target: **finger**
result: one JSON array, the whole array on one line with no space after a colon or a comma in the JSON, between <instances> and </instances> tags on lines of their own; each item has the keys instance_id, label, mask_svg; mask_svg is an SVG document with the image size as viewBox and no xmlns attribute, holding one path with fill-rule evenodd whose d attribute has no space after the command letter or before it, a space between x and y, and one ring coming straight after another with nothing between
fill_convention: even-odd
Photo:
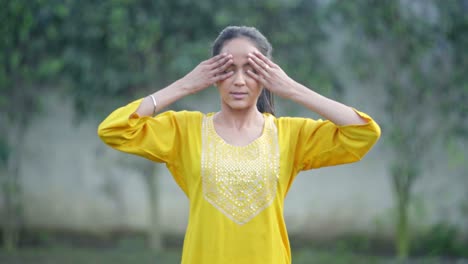
<instances>
[{"instance_id":1,"label":"finger","mask_svg":"<svg viewBox=\"0 0 468 264\"><path fill-rule=\"evenodd\" d=\"M225 63L219 66L220 67L215 68L210 72L213 74L218 74L225 71L232 65L233 61L232 59L228 59L228 60L224 62Z\"/></svg>"},{"instance_id":2,"label":"finger","mask_svg":"<svg viewBox=\"0 0 468 264\"><path fill-rule=\"evenodd\" d=\"M256 56L251 56L250 58L266 72L270 69L270 66L258 57Z\"/></svg>"},{"instance_id":3,"label":"finger","mask_svg":"<svg viewBox=\"0 0 468 264\"><path fill-rule=\"evenodd\" d=\"M264 85L266 85L267 81L267 79L266 79L269 75L257 64L252 60L250 63L252 65L253 69L247 71L247 74L252 77L257 81L263 84Z\"/></svg>"},{"instance_id":4,"label":"finger","mask_svg":"<svg viewBox=\"0 0 468 264\"><path fill-rule=\"evenodd\" d=\"M267 71L260 63L264 64L265 63L261 62L260 61L258 58L254 58L250 57L248 59L249 63L257 72L258 73L264 77L270 76L269 75Z\"/></svg>"},{"instance_id":5,"label":"finger","mask_svg":"<svg viewBox=\"0 0 468 264\"><path fill-rule=\"evenodd\" d=\"M264 78L257 74L253 71L251 70L247 70L247 74L257 81L260 82L264 82Z\"/></svg>"},{"instance_id":6,"label":"finger","mask_svg":"<svg viewBox=\"0 0 468 264\"><path fill-rule=\"evenodd\" d=\"M222 81L228 78L232 75L233 75L234 72L232 71L228 71L230 72L226 72L221 74L216 75L213 79L212 82L215 83L219 81Z\"/></svg>"},{"instance_id":7,"label":"finger","mask_svg":"<svg viewBox=\"0 0 468 264\"><path fill-rule=\"evenodd\" d=\"M228 55L208 65L208 69L211 71L212 70L214 70L222 66L230 60L232 58Z\"/></svg>"},{"instance_id":8,"label":"finger","mask_svg":"<svg viewBox=\"0 0 468 264\"><path fill-rule=\"evenodd\" d=\"M228 60L232 57L232 55L225 53L218 55L209 60L209 61L208 65L210 70L218 67L222 65Z\"/></svg>"},{"instance_id":9,"label":"finger","mask_svg":"<svg viewBox=\"0 0 468 264\"><path fill-rule=\"evenodd\" d=\"M217 55L212 57L213 58L208 59L207 62L211 64L211 63L216 62L216 61L221 59L225 57L226 55L227 57L227 53L221 53Z\"/></svg>"},{"instance_id":10,"label":"finger","mask_svg":"<svg viewBox=\"0 0 468 264\"><path fill-rule=\"evenodd\" d=\"M206 60L201 62L200 65L204 65L209 66L214 63L220 59L224 58L224 54L219 54L217 55L212 57Z\"/></svg>"},{"instance_id":11,"label":"finger","mask_svg":"<svg viewBox=\"0 0 468 264\"><path fill-rule=\"evenodd\" d=\"M270 67L274 68L274 67L278 66L274 63L268 58L260 52L258 51L254 51L253 53L254 57L257 57L258 58L264 63Z\"/></svg>"}]
</instances>

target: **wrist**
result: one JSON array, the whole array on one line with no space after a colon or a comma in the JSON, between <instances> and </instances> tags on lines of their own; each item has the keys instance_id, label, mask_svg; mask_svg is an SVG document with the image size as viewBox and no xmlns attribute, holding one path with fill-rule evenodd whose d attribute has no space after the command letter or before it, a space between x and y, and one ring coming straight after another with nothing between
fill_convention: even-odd
<instances>
[{"instance_id":1,"label":"wrist","mask_svg":"<svg viewBox=\"0 0 468 264\"><path fill-rule=\"evenodd\" d=\"M173 83L173 88L176 93L182 97L195 93L193 87L189 84L180 80L179 80Z\"/></svg>"},{"instance_id":2,"label":"wrist","mask_svg":"<svg viewBox=\"0 0 468 264\"><path fill-rule=\"evenodd\" d=\"M191 87L185 83L179 80L175 82L168 87L174 95L176 95L177 98L181 98L186 96L192 94L191 89Z\"/></svg>"},{"instance_id":3,"label":"wrist","mask_svg":"<svg viewBox=\"0 0 468 264\"><path fill-rule=\"evenodd\" d=\"M309 89L306 87L296 82L293 82L289 87L288 91L286 92L286 96L284 96L288 99L295 101L302 99L305 95Z\"/></svg>"},{"instance_id":4,"label":"wrist","mask_svg":"<svg viewBox=\"0 0 468 264\"><path fill-rule=\"evenodd\" d=\"M153 105L153 114L154 116L157 112L158 108L158 104L154 95L152 94L149 95L149 96Z\"/></svg>"}]
</instances>

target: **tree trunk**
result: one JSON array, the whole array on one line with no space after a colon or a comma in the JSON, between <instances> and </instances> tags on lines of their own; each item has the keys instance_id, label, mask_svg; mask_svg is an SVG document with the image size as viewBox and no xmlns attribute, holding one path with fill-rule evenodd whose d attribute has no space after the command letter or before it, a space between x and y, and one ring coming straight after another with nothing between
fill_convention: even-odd
<instances>
[{"instance_id":1,"label":"tree trunk","mask_svg":"<svg viewBox=\"0 0 468 264\"><path fill-rule=\"evenodd\" d=\"M412 186L417 175L417 171L415 167L404 159L395 163L392 170L392 174L396 204L396 213L395 226L396 232L395 243L396 241L395 247L398 259L403 260L408 258L410 251L410 241L411 243L409 224L409 208L411 200L411 192Z\"/></svg>"},{"instance_id":2,"label":"tree trunk","mask_svg":"<svg viewBox=\"0 0 468 264\"><path fill-rule=\"evenodd\" d=\"M5 215L3 223L3 237L4 249L7 251L14 251L17 249L19 240L19 232L21 225L21 200L19 180L19 174L20 158L24 133L24 126L18 125L12 128L12 136L11 140L13 143L8 157L3 185L3 190L5 205Z\"/></svg>"},{"instance_id":3,"label":"tree trunk","mask_svg":"<svg viewBox=\"0 0 468 264\"><path fill-rule=\"evenodd\" d=\"M158 251L162 251L162 239L160 226L159 207L159 191L158 176L157 174L158 170L158 166L153 163L149 163L147 173L145 173L145 178L147 182L149 197L150 214L149 233L148 247L153 250Z\"/></svg>"},{"instance_id":4,"label":"tree trunk","mask_svg":"<svg viewBox=\"0 0 468 264\"><path fill-rule=\"evenodd\" d=\"M408 201L404 201L407 199L398 199L397 222L396 220L397 225L396 228L397 232L396 248L398 259L402 260L407 259L409 254L410 244L408 224Z\"/></svg>"},{"instance_id":5,"label":"tree trunk","mask_svg":"<svg viewBox=\"0 0 468 264\"><path fill-rule=\"evenodd\" d=\"M15 251L17 247L19 239L18 230L18 218L19 213L18 210L17 183L15 180L15 175L12 174L11 171L7 171L4 183L3 184L3 189L5 205L5 215L3 223L3 237L4 249L7 251Z\"/></svg>"}]
</instances>

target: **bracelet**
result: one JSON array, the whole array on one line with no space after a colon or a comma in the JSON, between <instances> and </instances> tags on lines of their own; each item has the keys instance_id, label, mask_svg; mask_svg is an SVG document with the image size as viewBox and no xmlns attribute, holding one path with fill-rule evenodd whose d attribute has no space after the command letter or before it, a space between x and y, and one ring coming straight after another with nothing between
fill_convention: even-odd
<instances>
[{"instance_id":1,"label":"bracelet","mask_svg":"<svg viewBox=\"0 0 468 264\"><path fill-rule=\"evenodd\" d=\"M153 102L153 107L154 105L153 111L153 115L156 113L157 109L157 103L155 97L151 94L150 96Z\"/></svg>"}]
</instances>

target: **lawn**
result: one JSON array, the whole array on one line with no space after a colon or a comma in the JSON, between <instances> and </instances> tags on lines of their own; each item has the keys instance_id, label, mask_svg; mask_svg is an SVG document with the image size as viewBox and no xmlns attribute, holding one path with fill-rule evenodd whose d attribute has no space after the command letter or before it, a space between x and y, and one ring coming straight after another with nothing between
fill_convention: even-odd
<instances>
[{"instance_id":1,"label":"lawn","mask_svg":"<svg viewBox=\"0 0 468 264\"><path fill-rule=\"evenodd\" d=\"M12 253L7 253L0 250L0 263L11 264L80 264L84 263L89 264L132 264L136 263L141 264L173 264L180 263L180 249L174 249L165 251L161 253L152 252L148 250L135 248L127 249L104 249L82 248L57 248L34 248L22 249ZM352 264L357 263L361 264L380 263L385 264L402 263L397 261L390 257L384 257L360 255L349 252L333 252L321 250L303 249L293 250L293 263L296 264ZM468 260L458 260L421 259L404 262L404 263L437 264L451 263L458 264L468 264Z\"/></svg>"}]
</instances>

